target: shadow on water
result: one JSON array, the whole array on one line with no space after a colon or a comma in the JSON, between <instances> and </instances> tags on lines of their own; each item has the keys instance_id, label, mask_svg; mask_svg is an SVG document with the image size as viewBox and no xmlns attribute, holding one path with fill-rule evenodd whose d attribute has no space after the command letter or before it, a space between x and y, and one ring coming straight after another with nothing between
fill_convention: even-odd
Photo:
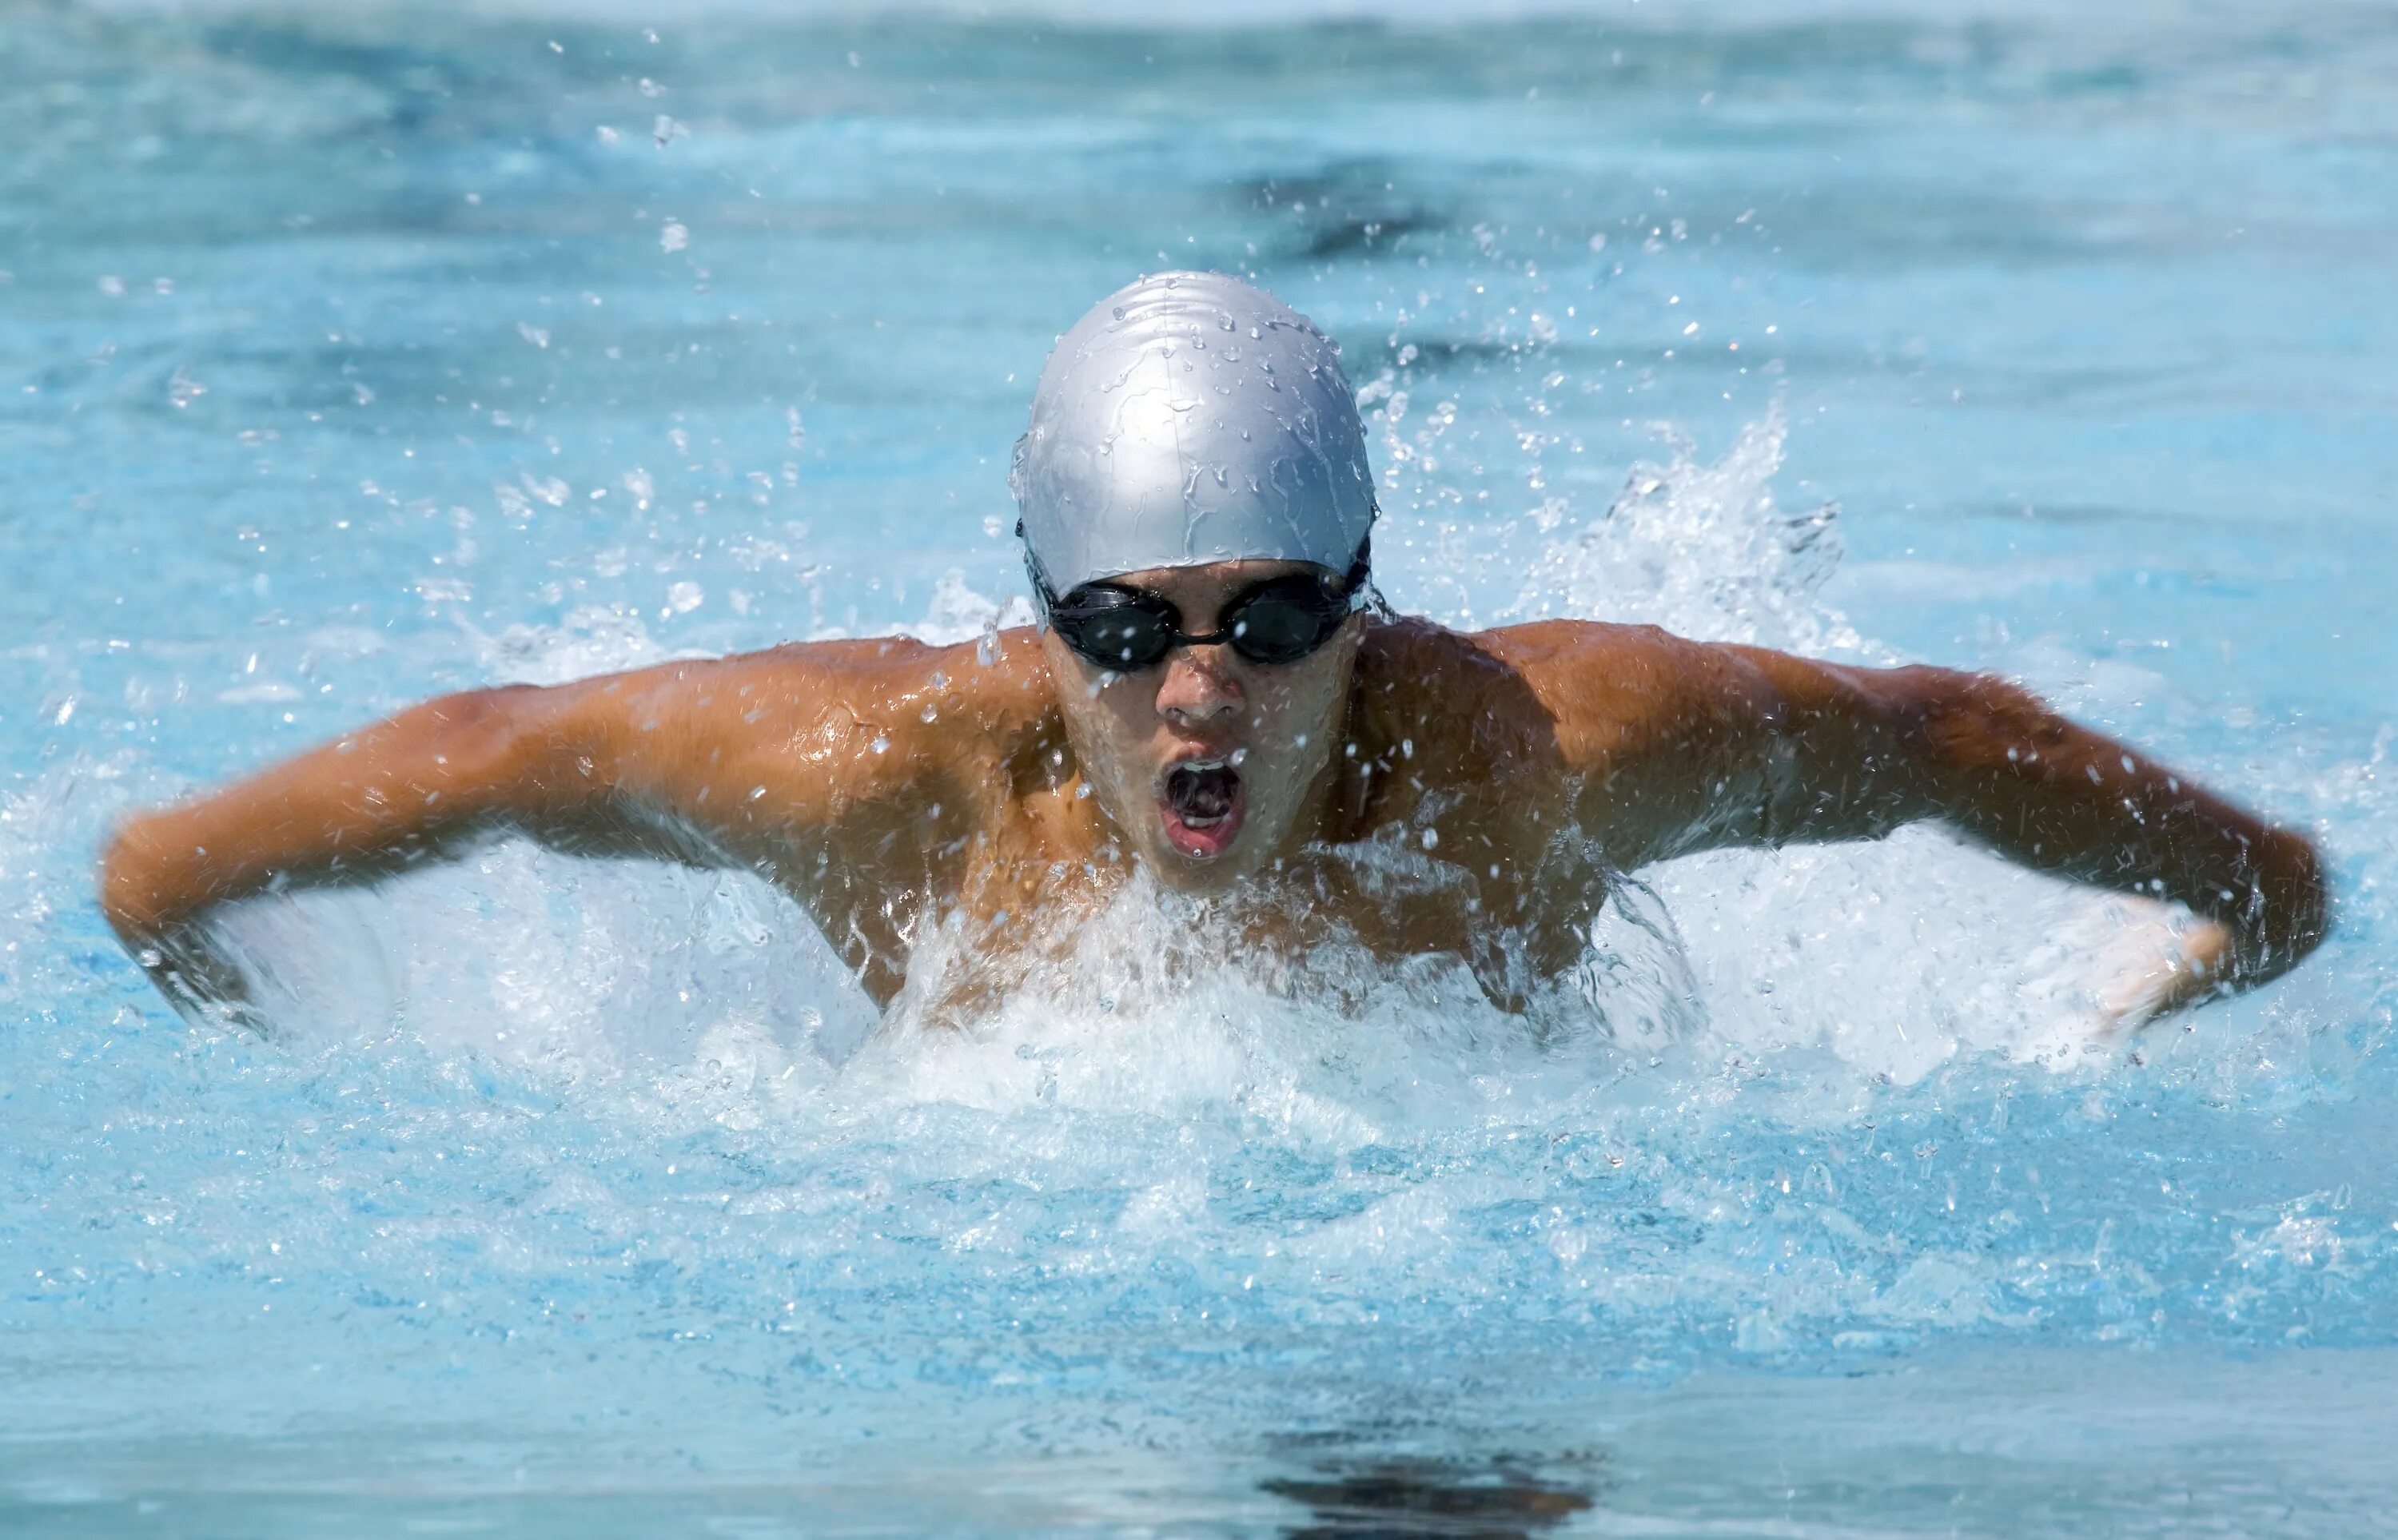
<instances>
[{"instance_id":1,"label":"shadow on water","mask_svg":"<svg viewBox=\"0 0 2398 1540\"><path fill-rule=\"evenodd\" d=\"M1307 1476L1271 1478L1259 1483L1264 1492L1307 1507L1313 1517L1283 1531L1294 1540L1411 1540L1415 1537L1442 1537L1446 1540L1528 1540L1594 1507L1596 1480L1565 1480L1502 1457L1484 1463L1405 1457L1322 1466Z\"/></svg>"}]
</instances>

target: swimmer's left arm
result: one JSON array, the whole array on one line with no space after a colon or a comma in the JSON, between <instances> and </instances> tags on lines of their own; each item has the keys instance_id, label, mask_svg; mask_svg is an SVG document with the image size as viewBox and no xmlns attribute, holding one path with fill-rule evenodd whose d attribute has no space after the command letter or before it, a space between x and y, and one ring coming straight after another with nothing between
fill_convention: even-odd
<instances>
[{"instance_id":1,"label":"swimmer's left arm","mask_svg":"<svg viewBox=\"0 0 2398 1540\"><path fill-rule=\"evenodd\" d=\"M1587 770L1585 822L1604 825L1612 847L1647 860L1713 847L1876 838L1906 823L1936 818L2020 864L2120 891L2185 904L2201 921L2182 941L2182 963L2111 1010L2130 1018L2172 1010L2224 987L2245 988L2285 972L2324 938L2329 901L2321 855L2303 835L2272 825L2166 767L2054 713L2024 690L1993 678L1932 667L1853 669L1752 648L1692 644L1654 632L1610 631L1589 662L1610 683L1565 695L1559 741Z\"/></svg>"},{"instance_id":2,"label":"swimmer's left arm","mask_svg":"<svg viewBox=\"0 0 2398 1540\"><path fill-rule=\"evenodd\" d=\"M2329 926L2329 892L2322 855L2304 835L2275 825L2122 743L2071 722L2020 688L1992 678L1932 668L1908 668L1879 675L1873 683L1885 710L1895 710L1920 808L2019 864L2126 893L2184 904L2202 921L2180 944L2182 957L2170 978L2107 1003L2110 1016L2136 1018L2169 1011L2223 988L2244 989L2284 973L2319 944Z\"/></svg>"}]
</instances>

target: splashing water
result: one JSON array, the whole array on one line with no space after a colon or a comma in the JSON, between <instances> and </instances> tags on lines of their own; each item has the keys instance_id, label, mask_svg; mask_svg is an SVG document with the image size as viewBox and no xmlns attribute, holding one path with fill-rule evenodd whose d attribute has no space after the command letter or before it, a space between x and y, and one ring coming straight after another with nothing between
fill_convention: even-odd
<instances>
[{"instance_id":1,"label":"splashing water","mask_svg":"<svg viewBox=\"0 0 2398 1540\"><path fill-rule=\"evenodd\" d=\"M1619 497L1601 517L1537 555L1508 620L1567 616L1657 624L1695 639L1753 644L1820 655L1866 652L1866 645L1843 616L1820 601L1820 592L1840 560L1836 507L1828 503L1808 514L1785 515L1775 504L1772 481L1784 462L1787 424L1779 400L1762 422L1745 426L1719 462L1701 464L1689 439L1664 428L1675 455L1666 465L1637 463Z\"/></svg>"}]
</instances>

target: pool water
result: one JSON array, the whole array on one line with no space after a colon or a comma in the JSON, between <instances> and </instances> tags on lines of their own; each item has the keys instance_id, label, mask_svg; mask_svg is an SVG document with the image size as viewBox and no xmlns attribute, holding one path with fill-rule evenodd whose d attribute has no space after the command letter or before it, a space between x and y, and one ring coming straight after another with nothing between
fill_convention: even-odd
<instances>
[{"instance_id":1,"label":"pool water","mask_svg":"<svg viewBox=\"0 0 2398 1540\"><path fill-rule=\"evenodd\" d=\"M1147 1533L1805 1534L2362 1533L2398 1498L2397 817L2390 673L2398 657L2398 16L2369 5L1628 4L1568 14L1186 7L1147 31L1068 10L878 20L730 4L658 15L525 0L480 10L49 5L7 14L0 79L0 1530L27 1534ZM795 907L753 880L494 848L375 891L261 900L224 922L276 1026L272 1041L184 1024L155 997L94 912L88 868L112 820L445 689L894 629L963 639L1023 614L1004 466L1048 344L1096 296L1167 264L1249 273L1340 337L1384 479L1381 583L1395 604L1463 625L1574 613L1861 660L1996 670L2321 837L2340 891L2337 934L2297 974L2122 1042L2092 1038L2092 1001L2142 918L1916 828L1879 847L1708 856L1648 871L1596 931L1586 987L1528 1027L1440 969L1333 957L1342 1005L1275 989L1136 892L991 1016L955 1033L874 1015Z\"/></svg>"}]
</instances>

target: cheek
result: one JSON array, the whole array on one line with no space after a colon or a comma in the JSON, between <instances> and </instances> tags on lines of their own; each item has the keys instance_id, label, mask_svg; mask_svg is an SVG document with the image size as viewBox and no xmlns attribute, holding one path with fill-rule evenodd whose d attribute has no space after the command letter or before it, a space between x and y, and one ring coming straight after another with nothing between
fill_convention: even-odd
<instances>
[{"instance_id":1,"label":"cheek","mask_svg":"<svg viewBox=\"0 0 2398 1540\"><path fill-rule=\"evenodd\" d=\"M1269 716L1292 731L1312 733L1333 730L1337 707L1346 690L1349 673L1347 655L1330 649L1298 665L1260 677L1254 699L1260 716Z\"/></svg>"},{"instance_id":2,"label":"cheek","mask_svg":"<svg viewBox=\"0 0 2398 1540\"><path fill-rule=\"evenodd\" d=\"M1156 730L1157 716L1153 703L1154 685L1138 677L1124 678L1100 690L1092 703L1096 719L1113 751L1129 754L1143 751Z\"/></svg>"},{"instance_id":3,"label":"cheek","mask_svg":"<svg viewBox=\"0 0 2398 1540\"><path fill-rule=\"evenodd\" d=\"M1326 757L1339 733L1338 706L1346 685L1336 669L1309 669L1298 676L1260 682L1251 694L1250 749L1273 768L1272 783L1297 783Z\"/></svg>"},{"instance_id":4,"label":"cheek","mask_svg":"<svg viewBox=\"0 0 2398 1540\"><path fill-rule=\"evenodd\" d=\"M1095 778L1103 781L1118 779L1125 772L1143 773L1148 747L1154 731L1154 713L1138 679L1124 679L1090 693L1091 679L1073 684L1076 699L1063 703L1070 739Z\"/></svg>"},{"instance_id":5,"label":"cheek","mask_svg":"<svg viewBox=\"0 0 2398 1540\"><path fill-rule=\"evenodd\" d=\"M1112 683L1101 683L1105 676L1078 659L1053 634L1044 636L1042 644L1070 739L1081 749L1092 752L1109 751L1139 734L1146 703L1138 678L1119 678Z\"/></svg>"}]
</instances>

